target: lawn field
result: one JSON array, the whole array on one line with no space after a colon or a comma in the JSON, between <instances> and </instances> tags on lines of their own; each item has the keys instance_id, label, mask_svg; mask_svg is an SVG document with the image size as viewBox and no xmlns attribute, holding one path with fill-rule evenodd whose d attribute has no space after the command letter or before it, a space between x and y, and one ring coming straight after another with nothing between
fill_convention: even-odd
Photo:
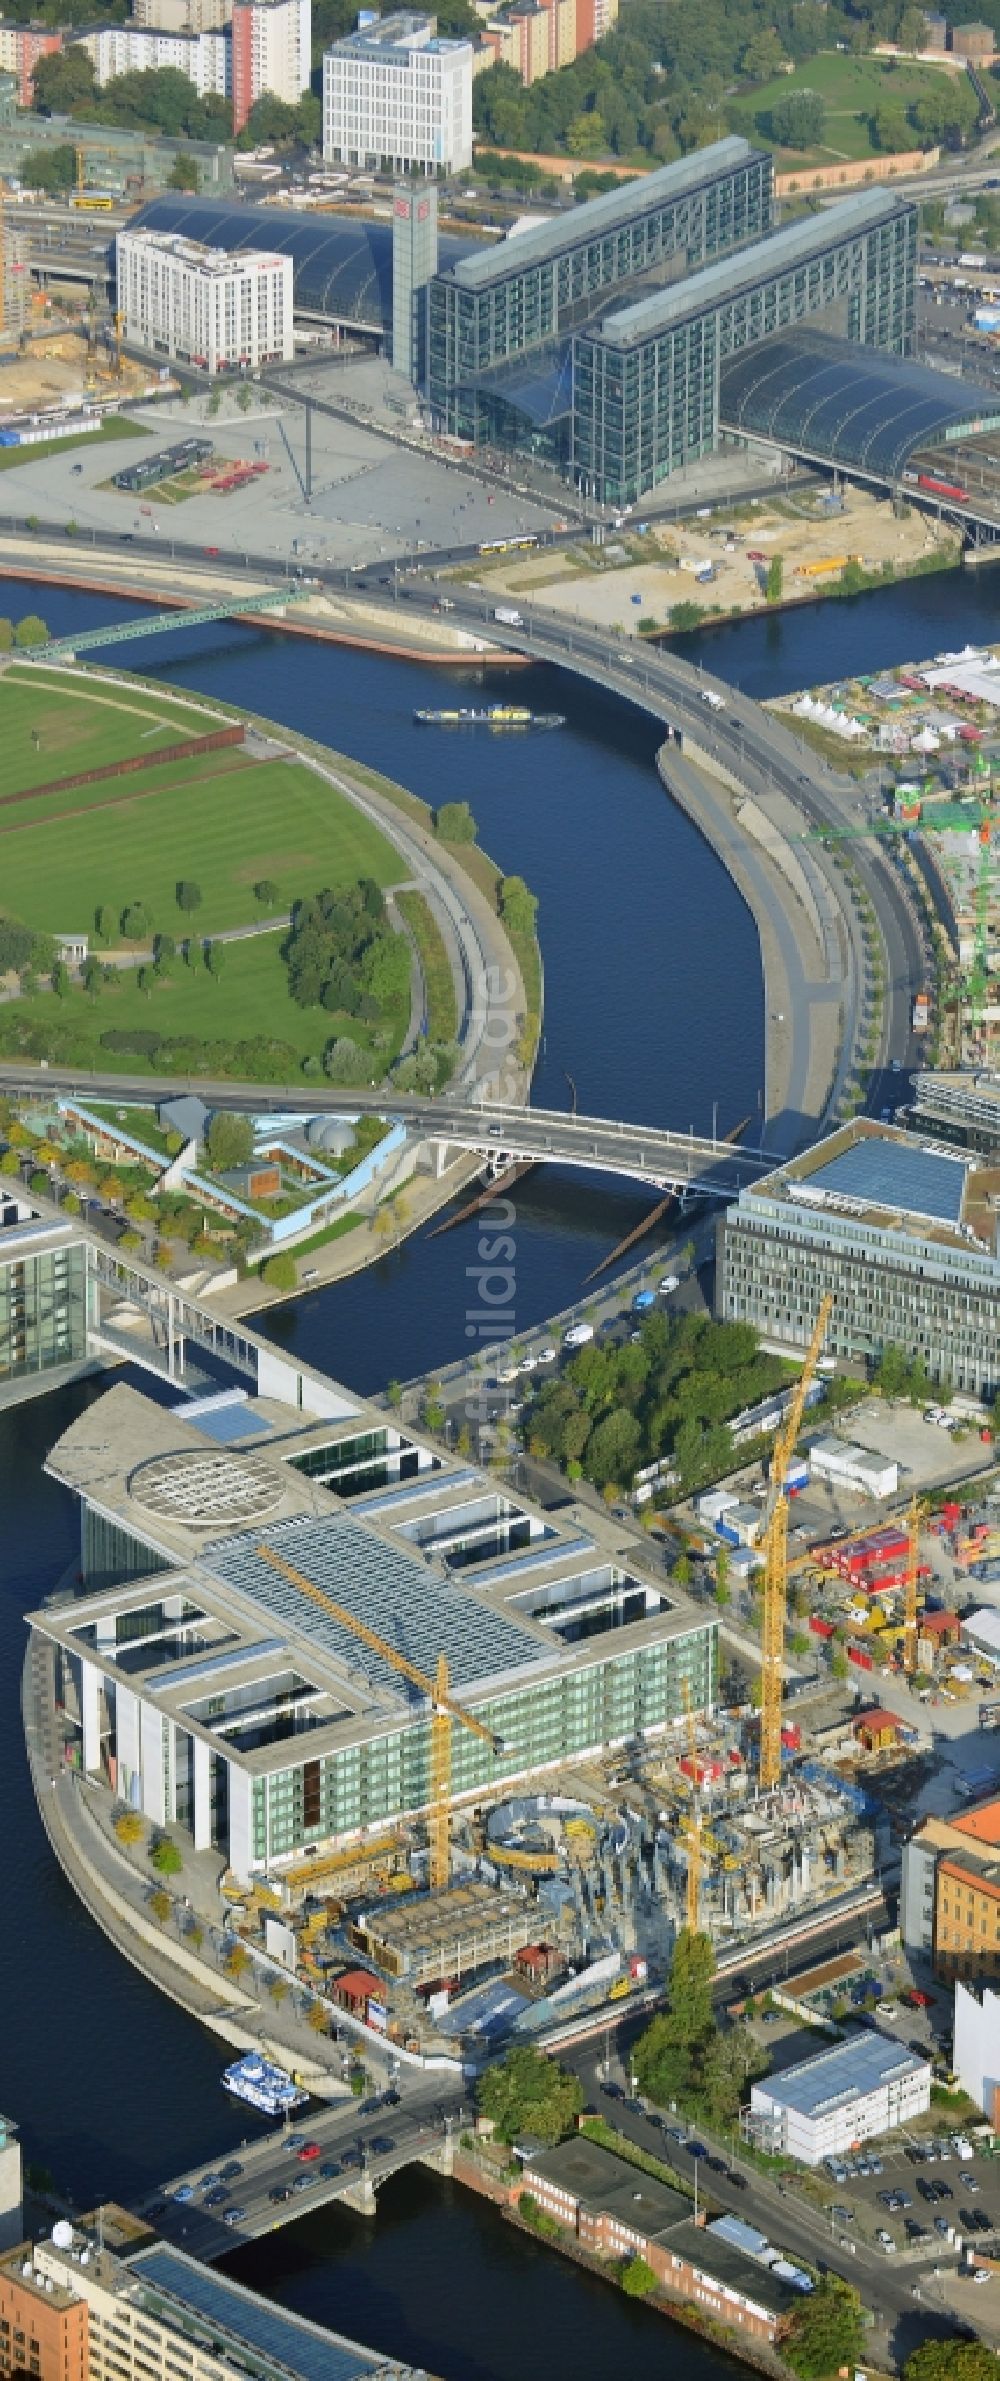
<instances>
[{"instance_id":1,"label":"lawn field","mask_svg":"<svg viewBox=\"0 0 1000 2381\"><path fill-rule=\"evenodd\" d=\"M857 57L831 52L817 54L789 75L779 75L771 82L741 94L731 104L731 113L740 130L767 143L767 112L774 105L800 92L816 93L824 102L825 116L823 143L807 152L776 150L776 163L789 170L868 158L876 154L871 134L871 121L878 108L892 106L905 110L932 91L939 89L941 76L949 70L912 61Z\"/></svg>"},{"instance_id":2,"label":"lawn field","mask_svg":"<svg viewBox=\"0 0 1000 2381\"><path fill-rule=\"evenodd\" d=\"M127 416L111 415L104 418L99 430L52 440L45 443L20 447L0 448L0 471L12 469L31 462L37 462L79 447L95 449L117 440L148 436L148 430Z\"/></svg>"},{"instance_id":3,"label":"lawn field","mask_svg":"<svg viewBox=\"0 0 1000 2381\"><path fill-rule=\"evenodd\" d=\"M0 1008L0 1047L6 1047L8 1033L25 1029L53 1037L51 1047L56 1054L71 1036L74 1064L131 1074L163 1073L168 1057L107 1050L100 1037L108 1031L153 1033L171 1041L185 1037L208 1045L286 1042L298 1058L320 1058L334 1036L347 1033L355 1042L371 1044L371 1029L319 1007L303 1009L291 1000L279 948L281 937L276 935L225 946L222 973L216 978L201 965L194 971L179 959L144 992L139 989L136 970L124 971L118 984L100 989L94 997L75 983L63 998L44 990ZM373 1075L380 1077L400 1044L407 1020L404 1014L383 1022L392 1042L373 1064ZM231 1064L222 1071L239 1072Z\"/></svg>"},{"instance_id":4,"label":"lawn field","mask_svg":"<svg viewBox=\"0 0 1000 2381\"><path fill-rule=\"evenodd\" d=\"M92 931L97 910L142 902L154 930L180 937L192 928L204 939L226 928L263 922L252 886L265 877L277 885L281 910L305 893L371 876L383 886L399 878L400 858L379 830L309 769L295 762L255 761L236 747L152 767L151 771L0 807L0 911L41 932ZM0 677L0 738L8 757L1 790L10 792L208 731L218 720L137 689L74 683L70 690L16 667ZM193 913L181 913L174 897L181 877L199 884L203 900ZM41 740L37 752L30 739L33 727Z\"/></svg>"}]
</instances>

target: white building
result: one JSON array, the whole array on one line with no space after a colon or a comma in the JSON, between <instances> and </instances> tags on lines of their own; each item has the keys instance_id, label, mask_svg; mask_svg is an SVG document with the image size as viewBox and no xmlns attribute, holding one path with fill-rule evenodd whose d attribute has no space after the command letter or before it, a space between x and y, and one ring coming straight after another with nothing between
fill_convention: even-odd
<instances>
[{"instance_id":1,"label":"white building","mask_svg":"<svg viewBox=\"0 0 1000 2381\"><path fill-rule=\"evenodd\" d=\"M234 134L242 130L256 100L267 93L294 107L309 89L311 74L311 0L233 0L231 22L233 121Z\"/></svg>"},{"instance_id":2,"label":"white building","mask_svg":"<svg viewBox=\"0 0 1000 2381\"><path fill-rule=\"evenodd\" d=\"M814 1479L828 1480L834 1487L844 1488L880 1501L896 1492L898 1485L898 1463L855 1444L847 1443L831 1435L816 1440L808 1450L809 1470Z\"/></svg>"},{"instance_id":3,"label":"white building","mask_svg":"<svg viewBox=\"0 0 1000 2381\"><path fill-rule=\"evenodd\" d=\"M232 0L133 0L132 21L137 26L158 28L162 30L199 32L223 28L229 24L232 12Z\"/></svg>"},{"instance_id":4,"label":"white building","mask_svg":"<svg viewBox=\"0 0 1000 2381\"><path fill-rule=\"evenodd\" d=\"M118 305L124 315L125 339L152 352L194 364L211 373L257 367L264 362L290 360L293 355L293 264L290 256L249 250L229 253L172 234L138 229L120 233L117 242Z\"/></svg>"},{"instance_id":5,"label":"white building","mask_svg":"<svg viewBox=\"0 0 1000 2381\"><path fill-rule=\"evenodd\" d=\"M932 2065L874 2029L849 2037L788 2070L753 2085L747 2122L750 2139L766 2153L790 2155L813 2167L829 2156L841 2156L859 2141L878 2138L929 2109Z\"/></svg>"},{"instance_id":6,"label":"white building","mask_svg":"<svg viewBox=\"0 0 1000 2381\"><path fill-rule=\"evenodd\" d=\"M953 2061L955 2073L963 2089L979 2107L990 2124L996 2129L1000 2112L1000 1994L985 1984L964 1984L958 1981L955 1988Z\"/></svg>"},{"instance_id":7,"label":"white building","mask_svg":"<svg viewBox=\"0 0 1000 2381\"><path fill-rule=\"evenodd\" d=\"M97 84L101 87L117 76L172 68L186 75L201 96L228 97L230 89L231 40L227 30L174 31L132 22L120 25L95 26L80 36L78 44L91 58Z\"/></svg>"},{"instance_id":8,"label":"white building","mask_svg":"<svg viewBox=\"0 0 1000 2381\"><path fill-rule=\"evenodd\" d=\"M333 45L325 54L323 81L323 157L355 167L449 175L467 170L472 160L472 104L473 50L470 42L437 38L434 18L400 12L377 22Z\"/></svg>"}]
</instances>

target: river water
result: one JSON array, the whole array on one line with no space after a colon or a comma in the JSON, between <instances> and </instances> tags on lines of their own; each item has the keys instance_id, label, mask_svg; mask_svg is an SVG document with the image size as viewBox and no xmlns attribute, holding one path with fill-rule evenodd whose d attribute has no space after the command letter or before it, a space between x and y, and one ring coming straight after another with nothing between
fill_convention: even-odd
<instances>
[{"instance_id":1,"label":"river water","mask_svg":"<svg viewBox=\"0 0 1000 2381\"><path fill-rule=\"evenodd\" d=\"M757 1108L762 1060L761 980L750 917L700 838L664 795L654 772L655 727L631 708L548 671L531 675L531 702L568 714L560 735L516 742L415 729L413 706L447 699L448 673L232 629L185 632L143 649L141 666L284 721L394 775L430 800L469 799L486 849L536 891L546 978L546 1026L535 1097L561 1105L573 1075L581 1108L704 1129L717 1102L719 1130ZM28 1782L17 1707L24 1616L74 1554L75 1510L41 1471L47 1447L102 1388L95 1381L0 1415L0 1795L6 1819L5 2100L27 2146L83 2204L105 2194L127 2198L183 2166L222 2154L234 2121L219 2091L220 2047L131 1970L83 1912L49 1857ZM384 2191L375 2224L335 2211L306 2217L234 2261L234 2270L307 2313L457 2381L516 2381L541 2361L582 2381L610 2381L643 2357L655 2364L678 2352L683 2381L724 2381L730 2362L509 2229L489 2207L416 2169ZM700 647L709 666L763 696L998 634L995 572L947 577L713 632ZM464 1229L435 1242L420 1233L370 1272L283 1310L271 1328L363 1391L438 1362L461 1349L470 1235ZM518 1198L518 1321L523 1326L573 1299L588 1268L642 1212L646 1200L627 1187L556 1172L536 1176ZM40 609L59 633L126 616L138 606L26 584L9 586L3 609ZM511 687L512 673L489 671L489 693Z\"/></svg>"}]
</instances>

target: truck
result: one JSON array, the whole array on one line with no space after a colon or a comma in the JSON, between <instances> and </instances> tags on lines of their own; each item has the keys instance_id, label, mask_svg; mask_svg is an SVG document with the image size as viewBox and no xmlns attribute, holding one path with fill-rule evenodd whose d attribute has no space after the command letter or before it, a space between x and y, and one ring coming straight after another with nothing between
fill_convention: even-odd
<instances>
[{"instance_id":1,"label":"truck","mask_svg":"<svg viewBox=\"0 0 1000 2381\"><path fill-rule=\"evenodd\" d=\"M515 628L520 628L524 625L522 616L516 608L505 606L495 606L492 612L492 617L497 624L504 625Z\"/></svg>"},{"instance_id":2,"label":"truck","mask_svg":"<svg viewBox=\"0 0 1000 2381\"><path fill-rule=\"evenodd\" d=\"M929 996L926 991L920 991L913 997L911 1016L912 1030L916 1033L924 1033L928 1031L930 1020L930 1007Z\"/></svg>"},{"instance_id":3,"label":"truck","mask_svg":"<svg viewBox=\"0 0 1000 2381\"><path fill-rule=\"evenodd\" d=\"M718 712L725 708L724 698L712 689L702 689L701 701Z\"/></svg>"}]
</instances>

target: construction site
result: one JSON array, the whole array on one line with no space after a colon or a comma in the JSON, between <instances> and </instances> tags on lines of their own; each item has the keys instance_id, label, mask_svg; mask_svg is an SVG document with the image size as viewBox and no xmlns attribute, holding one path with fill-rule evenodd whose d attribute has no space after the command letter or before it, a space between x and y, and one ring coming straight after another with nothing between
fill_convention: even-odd
<instances>
[{"instance_id":1,"label":"construction site","mask_svg":"<svg viewBox=\"0 0 1000 2381\"><path fill-rule=\"evenodd\" d=\"M118 1384L63 1435L47 1465L81 1505L81 1571L30 1619L34 1670L51 1709L60 1762L86 1780L111 1840L125 1811L175 1841L250 1954L410 2051L540 2031L663 1977L680 1927L703 1927L724 1955L801 1912L826 1914L873 1878L879 1813L854 1774L858 1748L848 1737L846 1762L823 1758L784 1706L790 1464L829 1318L825 1301L774 1446L764 1520L764 1618L759 1706L719 1704L718 1623L655 1566L639 1534L613 1558L579 1506L556 1516L507 1493L339 1389L335 1422L238 1390L164 1407Z\"/></svg>"}]
</instances>

